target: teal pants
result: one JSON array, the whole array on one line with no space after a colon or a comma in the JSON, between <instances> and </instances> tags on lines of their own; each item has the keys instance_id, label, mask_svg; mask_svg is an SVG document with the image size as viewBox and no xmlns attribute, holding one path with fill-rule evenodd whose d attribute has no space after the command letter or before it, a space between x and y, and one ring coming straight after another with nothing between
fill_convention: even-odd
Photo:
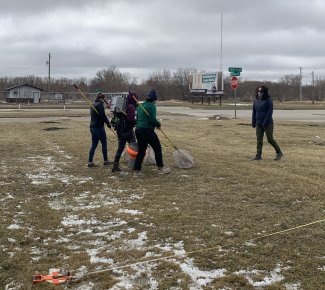
<instances>
[{"instance_id":1,"label":"teal pants","mask_svg":"<svg viewBox=\"0 0 325 290\"><path fill-rule=\"evenodd\" d=\"M268 141L273 147L275 149L276 153L280 153L281 151L280 147L279 146L275 140L274 141L273 134L274 125L273 123L264 128L262 125L256 125L256 129L257 147L257 154L262 154L263 142L264 133L265 133Z\"/></svg>"}]
</instances>

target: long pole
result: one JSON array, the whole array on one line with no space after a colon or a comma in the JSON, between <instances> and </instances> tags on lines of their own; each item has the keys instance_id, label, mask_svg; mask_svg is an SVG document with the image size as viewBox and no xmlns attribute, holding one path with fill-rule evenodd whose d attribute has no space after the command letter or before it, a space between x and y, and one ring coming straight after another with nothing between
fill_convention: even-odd
<instances>
[{"instance_id":1,"label":"long pole","mask_svg":"<svg viewBox=\"0 0 325 290\"><path fill-rule=\"evenodd\" d=\"M51 61L51 55L49 52L48 61L48 96L50 102L50 77Z\"/></svg>"},{"instance_id":2,"label":"long pole","mask_svg":"<svg viewBox=\"0 0 325 290\"><path fill-rule=\"evenodd\" d=\"M237 89L234 89L234 93L235 105L235 120L236 118L237 113L236 115L237 108L237 98L236 93Z\"/></svg>"},{"instance_id":3,"label":"long pole","mask_svg":"<svg viewBox=\"0 0 325 290\"><path fill-rule=\"evenodd\" d=\"M224 88L223 85L223 13L221 13L221 27L220 36L221 34L220 41L220 72L221 76L222 77L218 78L218 82L220 80L221 81L221 85L218 84L218 88L216 89L221 89L222 92ZM222 95L219 95L219 104L221 107L222 103Z\"/></svg>"},{"instance_id":4,"label":"long pole","mask_svg":"<svg viewBox=\"0 0 325 290\"><path fill-rule=\"evenodd\" d=\"M221 13L221 29L220 33L221 37L220 44L220 72L222 72L223 60L223 13ZM223 90L223 87L222 88Z\"/></svg>"},{"instance_id":5,"label":"long pole","mask_svg":"<svg viewBox=\"0 0 325 290\"><path fill-rule=\"evenodd\" d=\"M314 104L315 98L315 86L314 75L314 71L312 71L311 75L312 73L312 89L313 87L312 92L312 104Z\"/></svg>"},{"instance_id":6,"label":"long pole","mask_svg":"<svg viewBox=\"0 0 325 290\"><path fill-rule=\"evenodd\" d=\"M300 67L300 85L299 89L300 87L299 93L300 97L300 101L302 101L302 67Z\"/></svg>"}]
</instances>

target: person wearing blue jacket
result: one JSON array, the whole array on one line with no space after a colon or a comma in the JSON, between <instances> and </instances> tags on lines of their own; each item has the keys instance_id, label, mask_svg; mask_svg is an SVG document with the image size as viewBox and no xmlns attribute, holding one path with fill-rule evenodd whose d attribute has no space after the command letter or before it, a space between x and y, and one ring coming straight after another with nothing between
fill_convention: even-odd
<instances>
[{"instance_id":1,"label":"person wearing blue jacket","mask_svg":"<svg viewBox=\"0 0 325 290\"><path fill-rule=\"evenodd\" d=\"M282 158L283 154L279 146L275 140L274 141L273 135L274 125L272 116L273 114L273 103L271 98L268 93L268 88L265 86L259 86L256 90L256 96L253 107L252 116L252 127L256 128L257 150L256 156L251 160L261 160L262 158L263 138L265 133L268 141L273 147L275 149L276 153L274 160L279 160Z\"/></svg>"},{"instance_id":2,"label":"person wearing blue jacket","mask_svg":"<svg viewBox=\"0 0 325 290\"><path fill-rule=\"evenodd\" d=\"M108 128L111 128L111 125L105 113L104 102L106 97L103 93L98 93L95 101L93 105L91 106L90 111L91 120L90 123L90 129L92 140L92 144L89 152L88 163L87 167L95 167L99 166L95 164L93 162L94 155L99 142L101 142L102 148L102 153L104 161L104 166L110 165L111 162L108 161L108 157L107 140L104 124L106 124Z\"/></svg>"}]
</instances>

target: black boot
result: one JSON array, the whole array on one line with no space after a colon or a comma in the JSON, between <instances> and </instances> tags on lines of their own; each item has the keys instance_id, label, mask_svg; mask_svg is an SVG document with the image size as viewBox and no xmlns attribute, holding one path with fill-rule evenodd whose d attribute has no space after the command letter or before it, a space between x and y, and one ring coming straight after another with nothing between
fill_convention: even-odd
<instances>
[{"instance_id":1,"label":"black boot","mask_svg":"<svg viewBox=\"0 0 325 290\"><path fill-rule=\"evenodd\" d=\"M255 157L251 159L253 160L251 161L258 160L262 160L262 157L260 153L257 153Z\"/></svg>"},{"instance_id":2,"label":"black boot","mask_svg":"<svg viewBox=\"0 0 325 290\"><path fill-rule=\"evenodd\" d=\"M283 156L283 154L280 150L280 152L277 152L275 157L274 160L276 161L280 160Z\"/></svg>"},{"instance_id":3,"label":"black boot","mask_svg":"<svg viewBox=\"0 0 325 290\"><path fill-rule=\"evenodd\" d=\"M121 170L119 167L119 164L118 163L114 163L112 168L112 172L122 171Z\"/></svg>"}]
</instances>

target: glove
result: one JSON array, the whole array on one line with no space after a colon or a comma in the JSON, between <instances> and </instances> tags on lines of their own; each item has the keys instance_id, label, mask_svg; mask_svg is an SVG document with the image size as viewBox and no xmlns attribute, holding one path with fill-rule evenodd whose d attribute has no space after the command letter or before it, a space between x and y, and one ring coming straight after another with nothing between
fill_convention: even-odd
<instances>
[{"instance_id":1,"label":"glove","mask_svg":"<svg viewBox=\"0 0 325 290\"><path fill-rule=\"evenodd\" d=\"M255 128L256 126L256 124L252 124L252 127Z\"/></svg>"}]
</instances>

